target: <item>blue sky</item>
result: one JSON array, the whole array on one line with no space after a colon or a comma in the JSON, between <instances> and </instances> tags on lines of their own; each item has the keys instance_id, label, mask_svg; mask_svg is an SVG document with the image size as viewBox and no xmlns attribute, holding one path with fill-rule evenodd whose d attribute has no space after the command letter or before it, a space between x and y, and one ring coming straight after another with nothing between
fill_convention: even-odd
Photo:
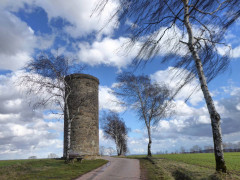
<instances>
[{"instance_id":1,"label":"blue sky","mask_svg":"<svg viewBox=\"0 0 240 180\"><path fill-rule=\"evenodd\" d=\"M131 129L128 140L129 151L133 154L147 153L147 135L145 127L133 111L113 102L119 99L111 93L111 89L116 80L118 73L124 70L129 70L129 66L138 51L134 48L126 55L120 46L128 39L121 36L120 26L127 26L128 23L118 25L111 23L98 34L99 29L105 25L110 14L119 1L112 1L101 16L94 16L90 18L95 1L77 0L66 1L62 0L20 0L16 1L4 0L0 2L0 110L0 159L6 159L27 158L34 155L42 159L52 152L62 156L63 120L56 119L55 115L47 114L48 108L34 111L29 107L24 94L24 88L17 87L14 83L20 75L24 73L21 68L28 60L42 52L49 51L55 54L63 54L70 58L76 58L79 63L88 65L84 73L90 74L100 79L99 94L100 110L113 110L118 112ZM153 152L163 151L174 152L183 146L188 150L196 144L202 147L213 144L211 134L210 121L201 90L195 93L186 104L184 100L198 82L196 78L192 83L186 86L174 100L176 114L173 118L161 120L153 129L153 143L152 148ZM220 75L209 84L209 88L213 96L217 108L222 118L222 129L224 142L236 143L240 141L240 84L239 80L240 74L240 52L239 21L225 35L226 40L232 48L232 59L228 71ZM171 80L171 65L160 65L160 59L167 53L163 51L152 62L147 64L143 69L138 69L136 73L149 75L153 81L164 81L173 89L179 79ZM100 131L100 145L116 148L113 142L104 138L101 128Z\"/></svg>"}]
</instances>

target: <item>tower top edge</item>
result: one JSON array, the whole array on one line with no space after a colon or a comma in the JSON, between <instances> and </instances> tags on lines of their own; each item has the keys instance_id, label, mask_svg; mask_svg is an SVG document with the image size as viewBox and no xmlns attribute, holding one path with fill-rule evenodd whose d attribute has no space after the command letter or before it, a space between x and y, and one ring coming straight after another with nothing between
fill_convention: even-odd
<instances>
[{"instance_id":1,"label":"tower top edge","mask_svg":"<svg viewBox=\"0 0 240 180\"><path fill-rule=\"evenodd\" d=\"M74 73L74 74L67 75L65 78L66 82L67 81L71 79L90 79L96 81L99 85L99 79L91 75L87 74L78 73Z\"/></svg>"}]
</instances>

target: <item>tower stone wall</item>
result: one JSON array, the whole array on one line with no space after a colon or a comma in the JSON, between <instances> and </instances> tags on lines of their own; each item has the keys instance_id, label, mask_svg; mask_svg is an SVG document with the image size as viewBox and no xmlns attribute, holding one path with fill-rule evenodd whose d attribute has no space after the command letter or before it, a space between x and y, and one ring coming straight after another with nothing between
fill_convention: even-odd
<instances>
[{"instance_id":1,"label":"tower stone wall","mask_svg":"<svg viewBox=\"0 0 240 180\"><path fill-rule=\"evenodd\" d=\"M71 91L68 102L69 107L70 117L73 117L71 128L70 144L71 144L70 148L70 152L77 153L81 155L96 156L99 154L99 119L98 92L99 80L95 77L85 74L72 74L65 77L65 81L67 82L70 87ZM67 131L68 123L66 114L64 114L64 151L63 156L66 157L67 143Z\"/></svg>"}]
</instances>

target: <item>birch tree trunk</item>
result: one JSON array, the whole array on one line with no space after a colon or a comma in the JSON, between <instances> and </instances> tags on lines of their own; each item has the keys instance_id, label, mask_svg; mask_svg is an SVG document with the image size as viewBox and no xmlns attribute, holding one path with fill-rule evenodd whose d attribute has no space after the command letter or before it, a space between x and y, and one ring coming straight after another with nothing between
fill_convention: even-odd
<instances>
[{"instance_id":1,"label":"birch tree trunk","mask_svg":"<svg viewBox=\"0 0 240 180\"><path fill-rule=\"evenodd\" d=\"M70 143L71 138L70 140L71 136L71 122L70 115L69 111L68 104L66 104L66 108L67 120L68 123L67 128L67 145L66 158L66 162L69 162L70 149L71 141Z\"/></svg>"},{"instance_id":2,"label":"birch tree trunk","mask_svg":"<svg viewBox=\"0 0 240 180\"><path fill-rule=\"evenodd\" d=\"M120 156L124 155L123 154L122 143L120 146Z\"/></svg>"},{"instance_id":3,"label":"birch tree trunk","mask_svg":"<svg viewBox=\"0 0 240 180\"><path fill-rule=\"evenodd\" d=\"M150 125L148 128L147 126L148 132L149 141L148 146L148 156L152 157L150 156L152 156L151 149L151 142L152 144L151 136L151 132Z\"/></svg>"},{"instance_id":4,"label":"birch tree trunk","mask_svg":"<svg viewBox=\"0 0 240 180\"><path fill-rule=\"evenodd\" d=\"M208 88L206 80L203 69L201 60L198 53L194 46L194 39L191 25L189 21L189 5L188 7L189 0L182 0L184 4L184 22L185 26L187 29L189 41L188 42L188 47L194 59L198 74L201 87L207 106L210 115L211 121L212 130L214 146L215 159L216 163L216 170L219 171L226 172L227 169L225 164L223 152L222 140L222 136L220 124L220 116L217 112Z\"/></svg>"},{"instance_id":5,"label":"birch tree trunk","mask_svg":"<svg viewBox=\"0 0 240 180\"><path fill-rule=\"evenodd\" d=\"M115 142L118 156L120 156L120 149L118 143L118 139L116 135L115 137Z\"/></svg>"},{"instance_id":6,"label":"birch tree trunk","mask_svg":"<svg viewBox=\"0 0 240 180\"><path fill-rule=\"evenodd\" d=\"M71 122L72 121L68 120L68 128L67 141L67 153L66 160L69 161L70 149L70 144L72 143L70 143L71 129Z\"/></svg>"},{"instance_id":7,"label":"birch tree trunk","mask_svg":"<svg viewBox=\"0 0 240 180\"><path fill-rule=\"evenodd\" d=\"M71 145L71 125L72 119L70 117L69 107L68 100L69 96L71 92L71 90L67 89L69 90L65 90L64 105L64 110L66 114L67 118L67 123L68 121L67 128L67 144L66 157L66 161L64 161L68 163L69 162L69 158Z\"/></svg>"}]
</instances>

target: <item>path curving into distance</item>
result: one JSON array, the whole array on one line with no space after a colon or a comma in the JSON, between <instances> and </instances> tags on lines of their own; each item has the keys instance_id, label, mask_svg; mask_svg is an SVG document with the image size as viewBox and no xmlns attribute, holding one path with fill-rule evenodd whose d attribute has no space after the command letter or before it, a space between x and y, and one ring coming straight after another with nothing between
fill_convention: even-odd
<instances>
[{"instance_id":1,"label":"path curving into distance","mask_svg":"<svg viewBox=\"0 0 240 180\"><path fill-rule=\"evenodd\" d=\"M139 160L135 159L119 158L107 157L103 157L103 159L105 159L109 161L108 163L103 166L92 171L83 175L76 179L77 180L140 180L140 167Z\"/></svg>"}]
</instances>

